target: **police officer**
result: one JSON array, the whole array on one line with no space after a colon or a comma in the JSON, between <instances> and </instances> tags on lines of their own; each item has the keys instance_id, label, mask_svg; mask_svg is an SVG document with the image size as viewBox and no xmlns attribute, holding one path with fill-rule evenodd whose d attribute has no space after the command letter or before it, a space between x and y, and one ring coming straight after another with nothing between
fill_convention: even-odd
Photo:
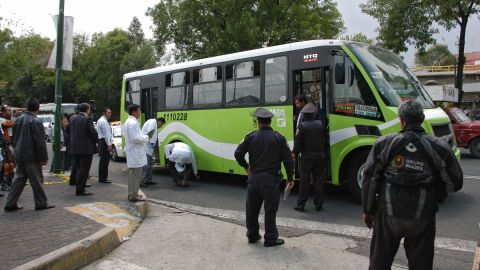
<instances>
[{"instance_id":1,"label":"police officer","mask_svg":"<svg viewBox=\"0 0 480 270\"><path fill-rule=\"evenodd\" d=\"M249 243L255 243L260 239L258 218L262 203L264 203L265 217L265 223L264 246L267 247L280 245L284 244L284 240L278 238L278 232L276 226L276 213L279 207L281 175L281 162L283 162L287 175L288 183L287 187L291 189L293 186L292 176L293 172L293 163L291 153L285 138L277 132L273 131L270 125L273 114L264 108L259 108L254 112L257 118L258 130L247 135L237 148L235 152L235 157L237 161L246 171L248 175L248 183L246 203L246 216L247 236ZM246 162L245 156L247 152L249 155L249 163Z\"/></svg>"},{"instance_id":2,"label":"police officer","mask_svg":"<svg viewBox=\"0 0 480 270\"><path fill-rule=\"evenodd\" d=\"M302 110L304 121L300 123L296 132L293 152L292 156L295 161L299 153L301 156L299 164L300 174L300 183L299 196L297 201L297 205L294 209L301 212L305 211L305 204L308 199L310 191L310 184L311 182L314 192L314 202L316 211L322 210L323 202L323 175L325 164L325 155L324 150L325 136L322 121L314 119L315 105L309 102Z\"/></svg>"},{"instance_id":3,"label":"police officer","mask_svg":"<svg viewBox=\"0 0 480 270\"><path fill-rule=\"evenodd\" d=\"M413 100L409 100L402 103L398 109L402 131L379 138L373 147L368 157L364 172L362 187L362 196L364 216L364 221L368 228L373 228L373 233L370 250L370 269L390 269L401 240L403 238L409 269L432 269L433 265L435 232L435 216L438 209L438 203L442 201L448 192L454 192L460 190L463 184L463 174L460 166L447 142L442 139L428 135L421 126L424 119L423 109L420 103Z\"/></svg>"}]
</instances>

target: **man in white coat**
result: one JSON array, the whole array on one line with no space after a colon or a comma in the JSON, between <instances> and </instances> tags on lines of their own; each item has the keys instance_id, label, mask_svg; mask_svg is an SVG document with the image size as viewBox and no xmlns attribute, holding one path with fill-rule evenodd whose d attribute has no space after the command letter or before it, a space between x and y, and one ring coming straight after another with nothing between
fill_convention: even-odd
<instances>
[{"instance_id":1,"label":"man in white coat","mask_svg":"<svg viewBox=\"0 0 480 270\"><path fill-rule=\"evenodd\" d=\"M143 188L149 187L147 186L156 184L156 182L152 181L153 157L155 146L157 143L158 137L157 130L162 127L165 123L165 119L162 117L160 117L156 119L150 119L145 122L142 128L142 132L149 137L149 141L144 146L146 154L147 159L147 163L142 169L142 178L140 186Z\"/></svg>"},{"instance_id":2,"label":"man in white coat","mask_svg":"<svg viewBox=\"0 0 480 270\"><path fill-rule=\"evenodd\" d=\"M175 142L177 143L172 143L165 146L165 154L168 161L168 166L171 172L174 181L177 186L186 187L190 185L188 184L192 170L195 175L197 179L199 179L197 167L195 158L192 149L186 144L182 142Z\"/></svg>"},{"instance_id":3,"label":"man in white coat","mask_svg":"<svg viewBox=\"0 0 480 270\"><path fill-rule=\"evenodd\" d=\"M142 167L147 164L147 160L144 146L148 141L148 136L143 134L137 119L141 116L141 111L139 105L133 104L128 107L129 115L124 125L125 149L127 161L127 166L129 170L128 185L128 201L141 201L145 199L138 195L142 171Z\"/></svg>"}]
</instances>

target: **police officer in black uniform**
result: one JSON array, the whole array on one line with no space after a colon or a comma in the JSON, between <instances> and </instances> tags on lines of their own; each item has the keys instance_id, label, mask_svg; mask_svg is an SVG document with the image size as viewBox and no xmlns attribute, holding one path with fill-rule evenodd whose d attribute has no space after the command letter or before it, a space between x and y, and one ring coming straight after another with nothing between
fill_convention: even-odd
<instances>
[{"instance_id":1,"label":"police officer in black uniform","mask_svg":"<svg viewBox=\"0 0 480 270\"><path fill-rule=\"evenodd\" d=\"M438 209L438 203L443 201L447 192L454 192L460 190L463 184L463 175L461 167L448 143L441 138L428 135L421 126L424 119L423 109L420 103L413 100L409 100L402 103L398 110L402 132L380 137L371 150L366 163L362 185L362 197L364 216L364 221L369 229L373 227L373 233L370 250L370 269L390 269L401 240L403 238L409 269L429 270L433 268L435 229L435 216Z\"/></svg>"},{"instance_id":2,"label":"police officer in black uniform","mask_svg":"<svg viewBox=\"0 0 480 270\"><path fill-rule=\"evenodd\" d=\"M278 232L276 226L276 213L279 207L280 193L280 185L282 180L281 169L282 161L286 170L289 188L293 187L292 175L293 173L293 163L291 153L286 140L280 133L273 131L270 125L273 114L264 108L259 108L254 112L257 118L258 130L247 135L237 148L235 152L235 157L237 161L246 171L248 175L248 183L246 203L246 216L247 236L249 243L255 243L260 239L258 218L262 203L264 203L265 217L265 223L264 246L267 247L280 245L284 244L284 240L278 238ZM249 153L249 163L246 162L245 157L246 153Z\"/></svg>"},{"instance_id":3,"label":"police officer in black uniform","mask_svg":"<svg viewBox=\"0 0 480 270\"><path fill-rule=\"evenodd\" d=\"M314 119L315 105L309 102L302 110L304 121L300 123L296 132L293 153L294 160L296 160L297 156L301 155L299 164L300 174L300 181L299 196L297 201L297 205L294 209L301 212L305 211L305 204L308 199L310 191L310 184L311 182L314 192L314 202L316 211L322 210L323 204L323 174L325 166L325 151L324 147L325 137L322 121Z\"/></svg>"}]
</instances>

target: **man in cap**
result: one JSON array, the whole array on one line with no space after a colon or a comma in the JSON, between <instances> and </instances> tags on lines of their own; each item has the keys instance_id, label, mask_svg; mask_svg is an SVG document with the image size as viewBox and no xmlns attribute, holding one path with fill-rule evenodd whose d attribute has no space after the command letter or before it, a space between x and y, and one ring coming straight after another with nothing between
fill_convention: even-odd
<instances>
[{"instance_id":1,"label":"man in cap","mask_svg":"<svg viewBox=\"0 0 480 270\"><path fill-rule=\"evenodd\" d=\"M192 149L186 144L182 142L175 142L177 143L172 143L165 146L165 154L168 161L168 166L171 172L174 181L177 186L185 187L189 186L188 182L193 171L198 180L198 172L194 155Z\"/></svg>"},{"instance_id":2,"label":"man in cap","mask_svg":"<svg viewBox=\"0 0 480 270\"><path fill-rule=\"evenodd\" d=\"M294 209L298 211L303 212L307 200L310 192L310 183L312 183L314 194L314 202L316 211L322 210L323 202L323 175L325 164L324 159L325 161L325 135L322 121L314 119L315 105L309 102L302 110L304 121L300 123L296 131L294 147L292 156L295 161L299 155L300 157L299 167L300 171L300 185L299 196L297 201L297 205Z\"/></svg>"},{"instance_id":3,"label":"man in cap","mask_svg":"<svg viewBox=\"0 0 480 270\"><path fill-rule=\"evenodd\" d=\"M235 152L235 157L240 166L244 168L248 176L248 183L246 203L246 216L247 236L249 243L255 243L260 240L258 217L263 202L264 203L265 217L265 223L264 246L267 247L280 245L284 244L284 240L278 238L278 232L276 226L276 213L279 208L281 175L281 163L283 162L287 174L288 184L288 188L292 189L293 185L292 175L293 173L293 163L291 153L286 140L280 133L276 132L270 127L271 119L274 115L264 108L259 108L254 112L257 118L258 130L248 134L238 146ZM245 159L245 155L249 153L249 163Z\"/></svg>"}]
</instances>

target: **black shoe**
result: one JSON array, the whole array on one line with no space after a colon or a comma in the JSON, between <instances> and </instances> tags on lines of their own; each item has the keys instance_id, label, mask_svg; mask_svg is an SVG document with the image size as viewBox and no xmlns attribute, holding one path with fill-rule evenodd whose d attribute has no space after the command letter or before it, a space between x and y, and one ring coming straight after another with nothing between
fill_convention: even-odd
<instances>
[{"instance_id":1,"label":"black shoe","mask_svg":"<svg viewBox=\"0 0 480 270\"><path fill-rule=\"evenodd\" d=\"M300 212L304 212L305 210L304 206L297 206L293 208L295 209L295 210Z\"/></svg>"},{"instance_id":2,"label":"black shoe","mask_svg":"<svg viewBox=\"0 0 480 270\"><path fill-rule=\"evenodd\" d=\"M91 184L85 184L84 187L91 187Z\"/></svg>"},{"instance_id":3,"label":"black shoe","mask_svg":"<svg viewBox=\"0 0 480 270\"><path fill-rule=\"evenodd\" d=\"M105 180L103 181L98 181L101 183L105 183L109 184L113 182L110 180Z\"/></svg>"},{"instance_id":4,"label":"black shoe","mask_svg":"<svg viewBox=\"0 0 480 270\"><path fill-rule=\"evenodd\" d=\"M76 183L69 182L69 185L72 186L76 186Z\"/></svg>"},{"instance_id":5,"label":"black shoe","mask_svg":"<svg viewBox=\"0 0 480 270\"><path fill-rule=\"evenodd\" d=\"M4 194L0 193L0 197L4 197Z\"/></svg>"},{"instance_id":6,"label":"black shoe","mask_svg":"<svg viewBox=\"0 0 480 270\"><path fill-rule=\"evenodd\" d=\"M147 182L146 185L156 185L157 183L158 182L149 181L151 182Z\"/></svg>"},{"instance_id":7,"label":"black shoe","mask_svg":"<svg viewBox=\"0 0 480 270\"><path fill-rule=\"evenodd\" d=\"M140 187L145 188L149 186L145 183L142 183L141 182Z\"/></svg>"},{"instance_id":8,"label":"black shoe","mask_svg":"<svg viewBox=\"0 0 480 270\"><path fill-rule=\"evenodd\" d=\"M83 192L81 193L76 193L76 196L89 196L94 194L91 192Z\"/></svg>"},{"instance_id":9,"label":"black shoe","mask_svg":"<svg viewBox=\"0 0 480 270\"><path fill-rule=\"evenodd\" d=\"M277 239L274 241L264 242L264 246L266 247L270 247L282 245L286 242L282 239Z\"/></svg>"},{"instance_id":10,"label":"black shoe","mask_svg":"<svg viewBox=\"0 0 480 270\"><path fill-rule=\"evenodd\" d=\"M47 205L45 206L35 207L35 210L43 210L48 209L55 208L55 205Z\"/></svg>"},{"instance_id":11,"label":"black shoe","mask_svg":"<svg viewBox=\"0 0 480 270\"><path fill-rule=\"evenodd\" d=\"M257 235L253 237L249 237L248 239L248 243L253 244L259 241L262 237L259 235Z\"/></svg>"},{"instance_id":12,"label":"black shoe","mask_svg":"<svg viewBox=\"0 0 480 270\"><path fill-rule=\"evenodd\" d=\"M20 210L24 208L20 206L11 207L7 207L7 205L4 209L5 212L10 212Z\"/></svg>"},{"instance_id":13,"label":"black shoe","mask_svg":"<svg viewBox=\"0 0 480 270\"><path fill-rule=\"evenodd\" d=\"M318 211L322 211L323 210L323 206L321 205L317 205L319 206L315 206L315 210Z\"/></svg>"}]
</instances>

